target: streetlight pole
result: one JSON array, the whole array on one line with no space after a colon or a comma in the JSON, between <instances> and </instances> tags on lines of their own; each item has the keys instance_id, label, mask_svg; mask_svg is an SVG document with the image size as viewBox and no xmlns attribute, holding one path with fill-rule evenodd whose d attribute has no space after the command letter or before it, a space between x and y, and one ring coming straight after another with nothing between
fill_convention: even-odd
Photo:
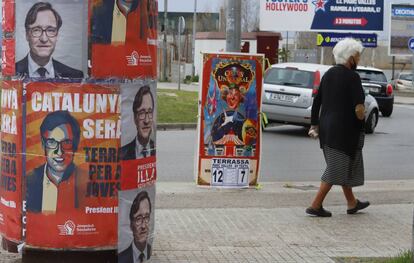
<instances>
[{"instance_id":1,"label":"streetlight pole","mask_svg":"<svg viewBox=\"0 0 414 263\"><path fill-rule=\"evenodd\" d=\"M167 14L168 0L164 0L164 24L163 43L163 60L162 77L163 81L167 81L168 80L167 75L167 29L168 25Z\"/></svg>"},{"instance_id":2,"label":"streetlight pole","mask_svg":"<svg viewBox=\"0 0 414 263\"><path fill-rule=\"evenodd\" d=\"M226 52L240 52L241 34L241 0L227 0L228 5L227 12L226 35Z\"/></svg>"},{"instance_id":3,"label":"streetlight pole","mask_svg":"<svg viewBox=\"0 0 414 263\"><path fill-rule=\"evenodd\" d=\"M194 6L193 23L193 28L192 45L192 56L193 60L192 67L192 77L194 77L195 73L195 37L196 33L197 17L197 0L194 0Z\"/></svg>"}]
</instances>

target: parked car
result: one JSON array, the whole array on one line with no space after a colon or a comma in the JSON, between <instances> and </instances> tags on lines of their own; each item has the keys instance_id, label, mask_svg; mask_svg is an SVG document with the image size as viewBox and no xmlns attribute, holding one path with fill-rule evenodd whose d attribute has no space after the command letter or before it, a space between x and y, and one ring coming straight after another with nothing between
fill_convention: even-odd
<instances>
[{"instance_id":1,"label":"parked car","mask_svg":"<svg viewBox=\"0 0 414 263\"><path fill-rule=\"evenodd\" d=\"M414 90L414 86L413 73L403 72L401 72L395 80L394 82L394 86L396 90Z\"/></svg>"},{"instance_id":2,"label":"parked car","mask_svg":"<svg viewBox=\"0 0 414 263\"><path fill-rule=\"evenodd\" d=\"M394 94L392 85L388 82L386 77L384 73L381 69L370 67L365 67L359 66L356 70L360 76L362 83L363 87L369 90L369 94L373 96L376 100L379 106L380 111L384 117L390 117L393 111L394 98Z\"/></svg>"},{"instance_id":3,"label":"parked car","mask_svg":"<svg viewBox=\"0 0 414 263\"><path fill-rule=\"evenodd\" d=\"M304 126L310 126L311 122L311 109L313 101L313 96L317 91L322 77L331 66L307 63L279 63L271 66L266 72L264 78L264 89L262 101L262 110L266 115L269 123L283 123ZM365 106L366 110L366 125L365 129L367 133L373 133L378 121L378 105L375 99L366 92Z\"/></svg>"}]
</instances>

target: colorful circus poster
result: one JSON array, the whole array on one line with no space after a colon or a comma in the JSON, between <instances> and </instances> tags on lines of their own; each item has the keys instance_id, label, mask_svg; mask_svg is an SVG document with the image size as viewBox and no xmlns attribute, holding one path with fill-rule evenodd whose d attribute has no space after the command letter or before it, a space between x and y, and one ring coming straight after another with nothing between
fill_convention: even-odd
<instances>
[{"instance_id":1,"label":"colorful circus poster","mask_svg":"<svg viewBox=\"0 0 414 263\"><path fill-rule=\"evenodd\" d=\"M70 249L93 248L117 248L118 192L120 188L121 170L119 152L121 130L119 85L111 84L86 84L63 82L29 82L24 84L26 112L23 138L26 138L25 173L25 202L23 206L25 229L25 246L37 248Z\"/></svg>"},{"instance_id":2,"label":"colorful circus poster","mask_svg":"<svg viewBox=\"0 0 414 263\"><path fill-rule=\"evenodd\" d=\"M229 54L222 53L216 54L203 54L203 66L200 97L201 102L199 110L200 114L198 129L198 158L196 172L198 185L209 185L217 187L244 187L255 186L258 180L260 159L261 129L260 119L263 69L263 55Z\"/></svg>"}]
</instances>

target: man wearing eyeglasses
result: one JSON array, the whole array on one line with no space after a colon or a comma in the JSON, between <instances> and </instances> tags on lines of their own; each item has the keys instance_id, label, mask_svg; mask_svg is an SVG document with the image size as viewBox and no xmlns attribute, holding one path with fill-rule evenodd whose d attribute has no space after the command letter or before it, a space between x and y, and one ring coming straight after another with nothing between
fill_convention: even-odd
<instances>
[{"instance_id":1,"label":"man wearing eyeglasses","mask_svg":"<svg viewBox=\"0 0 414 263\"><path fill-rule=\"evenodd\" d=\"M79 201L81 189L83 189L80 173L73 162L74 160L74 154L77 150L80 139L80 128L78 122L70 115L68 111L56 111L47 115L40 127L42 145L46 162L32 171L27 178L26 191L26 207L28 211L42 213L55 213L59 210L65 210L79 207ZM85 173L84 177L88 178Z\"/></svg>"},{"instance_id":2,"label":"man wearing eyeglasses","mask_svg":"<svg viewBox=\"0 0 414 263\"><path fill-rule=\"evenodd\" d=\"M147 191L143 191L139 192L135 198L131 207L129 216L130 222L130 227L132 231L133 237L133 241L129 247L120 253L118 255L118 263L140 263L150 259L151 255L151 245L147 243L150 230L150 219L152 207L151 206L151 202Z\"/></svg>"},{"instance_id":3,"label":"man wearing eyeglasses","mask_svg":"<svg viewBox=\"0 0 414 263\"><path fill-rule=\"evenodd\" d=\"M137 131L137 136L129 143L121 148L121 156L123 160L130 160L143 158L151 156L155 156L156 153L154 141L151 139L151 135L153 127L154 109L154 100L149 86L142 86L135 96L132 109L134 114L134 121Z\"/></svg>"},{"instance_id":4,"label":"man wearing eyeglasses","mask_svg":"<svg viewBox=\"0 0 414 263\"><path fill-rule=\"evenodd\" d=\"M47 2L38 2L31 7L26 16L25 23L26 38L30 49L29 54L21 60L16 63L16 74L25 76L41 78L83 78L83 72L79 70L70 67L52 58L55 48L60 29L62 25L62 19L55 9L53 9L51 4Z\"/></svg>"}]
</instances>

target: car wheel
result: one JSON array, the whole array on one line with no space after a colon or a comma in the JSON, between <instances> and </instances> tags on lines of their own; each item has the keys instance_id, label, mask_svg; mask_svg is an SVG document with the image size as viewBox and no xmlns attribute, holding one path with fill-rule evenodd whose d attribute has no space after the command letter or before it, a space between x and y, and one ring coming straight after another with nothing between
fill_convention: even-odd
<instances>
[{"instance_id":1,"label":"car wheel","mask_svg":"<svg viewBox=\"0 0 414 263\"><path fill-rule=\"evenodd\" d=\"M390 117L393 111L393 107L390 107L392 108L382 110L382 112L381 110L382 116L386 117Z\"/></svg>"},{"instance_id":2,"label":"car wheel","mask_svg":"<svg viewBox=\"0 0 414 263\"><path fill-rule=\"evenodd\" d=\"M378 118L378 112L375 110L373 110L369 115L366 121L365 126L365 131L367 134L371 134L374 133L377 124Z\"/></svg>"}]
</instances>

